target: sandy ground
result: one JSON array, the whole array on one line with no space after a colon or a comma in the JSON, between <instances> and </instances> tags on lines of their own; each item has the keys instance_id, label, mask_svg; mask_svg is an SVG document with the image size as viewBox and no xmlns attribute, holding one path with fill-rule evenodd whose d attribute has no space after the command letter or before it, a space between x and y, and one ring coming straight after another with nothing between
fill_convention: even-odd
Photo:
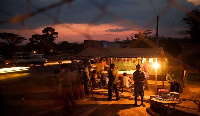
<instances>
[{"instance_id":1,"label":"sandy ground","mask_svg":"<svg viewBox=\"0 0 200 116\"><path fill-rule=\"evenodd\" d=\"M150 91L145 91L145 101L146 107L141 106L137 107L133 106L134 102L132 92L129 91L121 93L120 94L121 99L119 101L115 101L115 94L113 97L113 101L107 101L107 88L101 89L95 89L93 97L91 94L83 100L76 100L77 106L73 111L75 116L140 116L161 115L192 116L199 116L200 112L198 112L198 106L192 100L200 101L200 86L199 81L188 81L188 82L182 93L180 93L180 97L183 101L175 107L176 110L169 113L168 115L163 109L163 112L158 111L154 111L150 109L150 100L149 102L150 95L155 95L155 84L154 86L155 81L149 80ZM10 79L6 81L4 80L0 80L0 84L1 90L5 98L7 104L5 108L5 116L14 116L12 115L19 116L64 116L64 110L63 106L58 106L54 105L55 97L55 91L54 80L51 73L56 67L40 68L40 67L36 70L30 69L31 76L25 77L22 79L18 79L12 80ZM140 104L140 99L137 103ZM5 76L4 74L0 76Z\"/></svg>"}]
</instances>

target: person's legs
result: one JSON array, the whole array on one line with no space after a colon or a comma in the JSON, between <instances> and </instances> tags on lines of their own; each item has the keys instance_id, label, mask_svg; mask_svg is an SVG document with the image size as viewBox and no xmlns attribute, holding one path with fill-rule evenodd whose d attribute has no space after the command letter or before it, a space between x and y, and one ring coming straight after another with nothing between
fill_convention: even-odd
<instances>
[{"instance_id":1,"label":"person's legs","mask_svg":"<svg viewBox=\"0 0 200 116\"><path fill-rule=\"evenodd\" d=\"M148 90L149 92L148 81L146 78L144 81L144 86L145 86L144 90Z\"/></svg>"},{"instance_id":2,"label":"person's legs","mask_svg":"<svg viewBox=\"0 0 200 116\"><path fill-rule=\"evenodd\" d=\"M117 86L117 84L114 84L114 88L116 96L116 100L117 100L121 99L119 97L119 92Z\"/></svg>"},{"instance_id":3,"label":"person's legs","mask_svg":"<svg viewBox=\"0 0 200 116\"><path fill-rule=\"evenodd\" d=\"M84 86L85 95L88 95L89 94L88 83L86 82L85 81Z\"/></svg>"},{"instance_id":4,"label":"person's legs","mask_svg":"<svg viewBox=\"0 0 200 116\"><path fill-rule=\"evenodd\" d=\"M63 93L63 98L65 102L64 107L64 111L65 115L73 115L73 110L71 109L74 109L70 106L70 102L71 102L70 99L72 97L71 93L67 92L64 94ZM71 103L71 104L72 104L73 103Z\"/></svg>"},{"instance_id":5,"label":"person's legs","mask_svg":"<svg viewBox=\"0 0 200 116\"><path fill-rule=\"evenodd\" d=\"M123 93L123 89L124 87L122 85L121 92L122 93Z\"/></svg>"},{"instance_id":6,"label":"person's legs","mask_svg":"<svg viewBox=\"0 0 200 116\"><path fill-rule=\"evenodd\" d=\"M108 101L112 101L112 85L110 84L108 84Z\"/></svg>"},{"instance_id":7,"label":"person's legs","mask_svg":"<svg viewBox=\"0 0 200 116\"><path fill-rule=\"evenodd\" d=\"M171 84L171 88L170 88L172 92L175 91L175 83L173 82L169 83Z\"/></svg>"},{"instance_id":8,"label":"person's legs","mask_svg":"<svg viewBox=\"0 0 200 116\"><path fill-rule=\"evenodd\" d=\"M144 91L140 91L141 103L142 106L145 107L145 104L143 103L144 99Z\"/></svg>"},{"instance_id":9,"label":"person's legs","mask_svg":"<svg viewBox=\"0 0 200 116\"><path fill-rule=\"evenodd\" d=\"M75 107L76 104L75 99L73 93L74 92L69 92L68 95L69 100L73 108L74 107Z\"/></svg>"},{"instance_id":10,"label":"person's legs","mask_svg":"<svg viewBox=\"0 0 200 116\"><path fill-rule=\"evenodd\" d=\"M80 87L80 97L81 99L85 99L85 98L84 85L81 84L79 87Z\"/></svg>"},{"instance_id":11,"label":"person's legs","mask_svg":"<svg viewBox=\"0 0 200 116\"><path fill-rule=\"evenodd\" d=\"M143 96L141 96L141 105L143 105Z\"/></svg>"},{"instance_id":12,"label":"person's legs","mask_svg":"<svg viewBox=\"0 0 200 116\"><path fill-rule=\"evenodd\" d=\"M137 106L137 96L135 96L135 101L134 105Z\"/></svg>"},{"instance_id":13,"label":"person's legs","mask_svg":"<svg viewBox=\"0 0 200 116\"><path fill-rule=\"evenodd\" d=\"M134 91L135 101L134 105L137 106L137 102L138 90L138 85L134 84Z\"/></svg>"}]
</instances>

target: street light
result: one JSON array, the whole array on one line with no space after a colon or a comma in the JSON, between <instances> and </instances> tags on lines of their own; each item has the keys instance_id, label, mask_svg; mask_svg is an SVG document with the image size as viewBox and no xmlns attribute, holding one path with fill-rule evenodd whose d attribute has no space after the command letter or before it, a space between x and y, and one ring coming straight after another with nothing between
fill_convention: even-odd
<instances>
[{"instance_id":1,"label":"street light","mask_svg":"<svg viewBox=\"0 0 200 116\"><path fill-rule=\"evenodd\" d=\"M154 62L153 66L155 69L155 81L156 79L155 84L155 92L157 96L157 69L159 68L159 64L157 62L157 57L155 60L155 64Z\"/></svg>"}]
</instances>

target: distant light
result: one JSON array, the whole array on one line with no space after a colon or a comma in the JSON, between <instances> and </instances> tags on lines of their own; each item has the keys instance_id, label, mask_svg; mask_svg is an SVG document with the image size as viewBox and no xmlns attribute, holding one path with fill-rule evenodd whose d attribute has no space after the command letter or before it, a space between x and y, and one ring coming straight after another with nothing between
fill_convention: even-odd
<instances>
[{"instance_id":1,"label":"distant light","mask_svg":"<svg viewBox=\"0 0 200 116\"><path fill-rule=\"evenodd\" d=\"M60 63L56 62L47 62L49 63L45 63L45 66L52 65L56 65ZM62 61L63 65L65 63L72 63L72 61L70 60L64 60ZM75 60L74 59L74 61L75 61Z\"/></svg>"},{"instance_id":2,"label":"distant light","mask_svg":"<svg viewBox=\"0 0 200 116\"><path fill-rule=\"evenodd\" d=\"M149 63L153 63L153 58L149 58Z\"/></svg>"},{"instance_id":3,"label":"distant light","mask_svg":"<svg viewBox=\"0 0 200 116\"><path fill-rule=\"evenodd\" d=\"M33 51L34 55L36 52L37 51Z\"/></svg>"},{"instance_id":4,"label":"distant light","mask_svg":"<svg viewBox=\"0 0 200 116\"><path fill-rule=\"evenodd\" d=\"M146 59L147 58L143 58L142 61L142 63L145 63Z\"/></svg>"}]
</instances>

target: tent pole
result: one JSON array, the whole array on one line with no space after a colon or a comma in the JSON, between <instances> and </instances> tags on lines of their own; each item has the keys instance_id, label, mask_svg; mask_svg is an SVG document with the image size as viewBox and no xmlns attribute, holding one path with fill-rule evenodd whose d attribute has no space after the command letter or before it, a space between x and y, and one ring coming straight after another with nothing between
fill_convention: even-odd
<instances>
[{"instance_id":1,"label":"tent pole","mask_svg":"<svg viewBox=\"0 0 200 116\"><path fill-rule=\"evenodd\" d=\"M161 61L162 73L162 80L163 90L164 88L164 82L163 69L163 62L162 61L163 59L161 55Z\"/></svg>"}]
</instances>

